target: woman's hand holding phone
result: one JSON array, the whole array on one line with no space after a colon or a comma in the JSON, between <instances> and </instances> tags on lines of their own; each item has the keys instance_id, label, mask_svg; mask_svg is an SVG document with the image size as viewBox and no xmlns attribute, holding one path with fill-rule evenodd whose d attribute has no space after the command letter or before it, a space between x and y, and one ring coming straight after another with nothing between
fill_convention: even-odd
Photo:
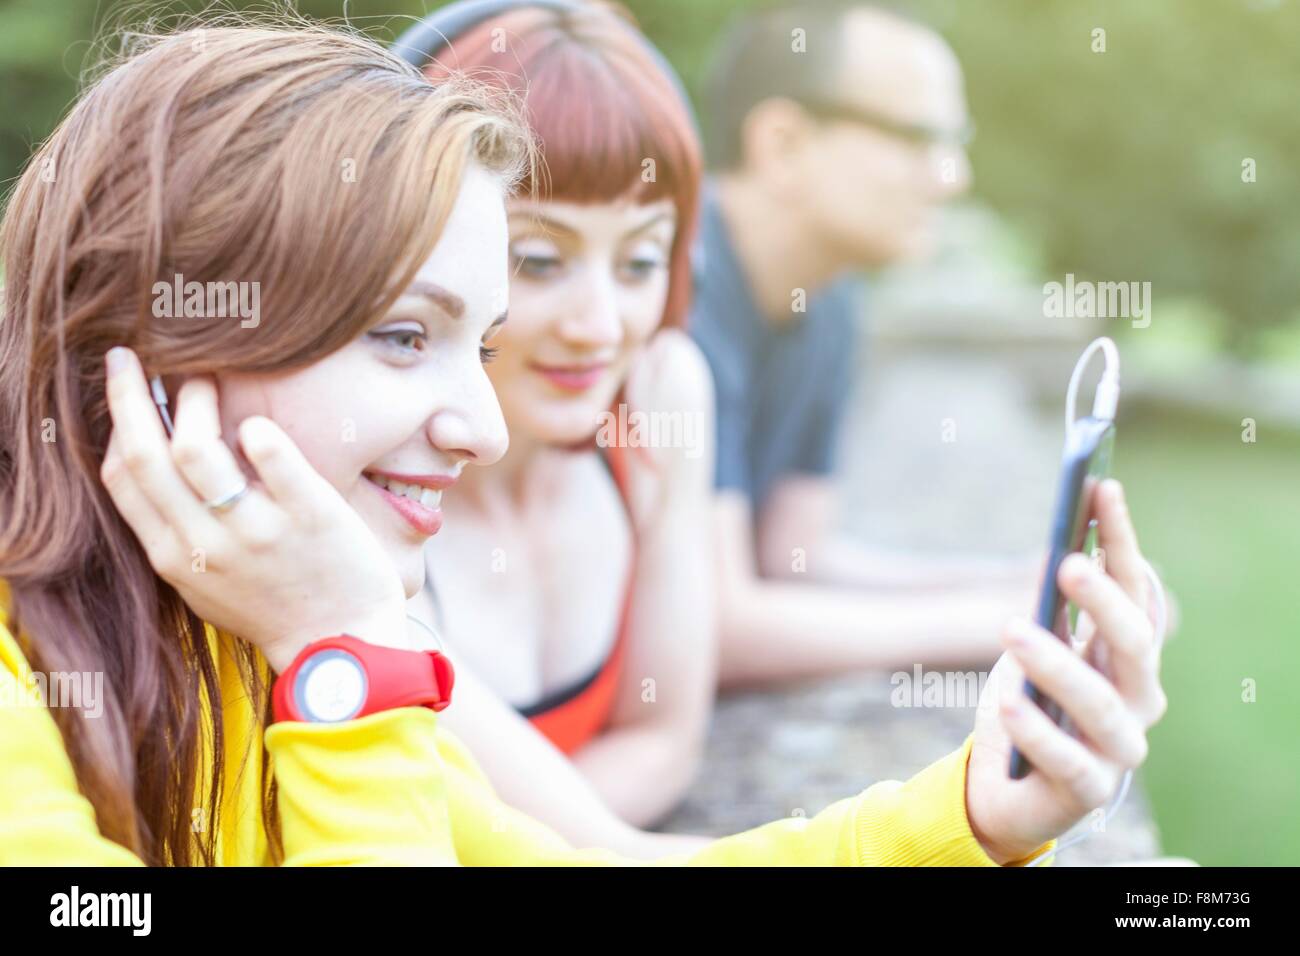
<instances>
[{"instance_id":1,"label":"woman's hand holding phone","mask_svg":"<svg viewBox=\"0 0 1300 956\"><path fill-rule=\"evenodd\" d=\"M967 776L967 810L972 830L991 857L1002 863L1021 859L1111 799L1125 770L1141 765L1148 752L1146 732L1165 712L1166 698L1159 680L1159 648L1154 627L1147 613L1149 583L1120 483L1110 479L1098 485L1093 503L1105 570L1077 552L1061 563L1058 583L1078 609L1082 652L1066 645L1058 637L1026 620L1011 621L1001 637L1007 652L999 659L980 700ZM1078 739L1057 725L1024 695L1023 684L1026 676L1062 707L1080 733ZM1011 779L1006 769L1013 744L1029 758L1035 770L1022 780Z\"/></svg>"},{"instance_id":2,"label":"woman's hand holding phone","mask_svg":"<svg viewBox=\"0 0 1300 956\"><path fill-rule=\"evenodd\" d=\"M231 449L222 441L215 383L208 377L192 377L182 386L176 403L175 430L169 441L138 360L129 349L114 349L107 357L107 395L113 429L100 476L114 503L141 542L152 566L203 620L256 644L276 672L286 668L303 647L320 638L345 632L378 644L406 647L405 593L395 567L365 523L306 459L287 434L267 417L249 417L239 425L240 446L257 477L246 479ZM247 479L249 491L228 509L215 510L205 505L237 491Z\"/></svg>"}]
</instances>

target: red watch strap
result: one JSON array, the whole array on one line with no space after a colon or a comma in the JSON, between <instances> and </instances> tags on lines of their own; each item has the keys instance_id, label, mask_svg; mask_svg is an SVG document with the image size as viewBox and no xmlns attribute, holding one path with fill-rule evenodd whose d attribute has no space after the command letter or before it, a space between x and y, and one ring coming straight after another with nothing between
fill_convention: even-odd
<instances>
[{"instance_id":1,"label":"red watch strap","mask_svg":"<svg viewBox=\"0 0 1300 956\"><path fill-rule=\"evenodd\" d=\"M294 691L298 675L305 663L315 654L332 649L344 651L357 660L366 674L367 696L361 708L352 719L380 711L409 706L425 706L440 712L450 704L454 673L450 660L438 651L415 651L376 645L347 634L317 640L304 648L276 681L272 691L274 720L305 720L296 704Z\"/></svg>"}]
</instances>

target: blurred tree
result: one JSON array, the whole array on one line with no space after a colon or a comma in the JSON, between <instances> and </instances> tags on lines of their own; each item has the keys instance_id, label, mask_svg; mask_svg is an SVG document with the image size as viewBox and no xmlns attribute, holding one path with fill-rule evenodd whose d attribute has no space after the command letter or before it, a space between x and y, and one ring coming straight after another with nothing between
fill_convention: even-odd
<instances>
[{"instance_id":1,"label":"blurred tree","mask_svg":"<svg viewBox=\"0 0 1300 956\"><path fill-rule=\"evenodd\" d=\"M1162 302L1185 296L1200 296L1231 318L1228 345L1246 351L1255 329L1287 320L1300 306L1300 178L1293 170L1300 146L1296 109L1300 80L1300 5L1272 0L1093 0L1087 3L1035 0L1001 0L972 4L931 0L916 5L950 38L963 62L980 135L973 152L978 192L1041 241L1052 271L1112 280L1152 281L1155 322ZM1105 29L1105 52L1093 52L1095 29ZM1243 182L1243 162L1253 160L1255 182Z\"/></svg>"}]
</instances>

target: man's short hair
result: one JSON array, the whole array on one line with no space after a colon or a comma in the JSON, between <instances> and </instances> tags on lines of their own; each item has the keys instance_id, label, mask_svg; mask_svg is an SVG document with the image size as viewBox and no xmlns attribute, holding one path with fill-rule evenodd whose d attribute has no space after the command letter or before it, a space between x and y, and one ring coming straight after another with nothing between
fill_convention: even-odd
<instances>
[{"instance_id":1,"label":"man's short hair","mask_svg":"<svg viewBox=\"0 0 1300 956\"><path fill-rule=\"evenodd\" d=\"M709 165L716 169L734 169L744 162L743 127L754 106L770 98L783 97L799 102L812 102L833 95L845 52L843 21L852 11L877 10L911 22L915 18L887 3L857 2L850 0L808 0L741 14L727 29L707 73L703 93L708 119L707 138ZM802 30L803 52L796 52L796 30Z\"/></svg>"}]
</instances>

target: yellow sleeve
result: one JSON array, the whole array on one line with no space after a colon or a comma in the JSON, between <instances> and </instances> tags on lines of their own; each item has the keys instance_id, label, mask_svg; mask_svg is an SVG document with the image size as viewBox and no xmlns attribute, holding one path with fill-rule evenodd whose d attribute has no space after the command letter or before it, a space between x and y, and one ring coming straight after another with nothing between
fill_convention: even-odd
<instances>
[{"instance_id":1,"label":"yellow sleeve","mask_svg":"<svg viewBox=\"0 0 1300 956\"><path fill-rule=\"evenodd\" d=\"M437 726L437 716L423 708L399 708L341 724L278 723L264 732L277 783L286 865L407 864L526 865L614 865L635 863L602 849L574 849L549 828L500 802L463 744ZM665 864L719 865L995 865L972 835L965 811L965 772L972 739L905 783L882 781L856 797L839 801L811 819L786 819L713 842L693 855L656 861ZM0 624L0 684L0 865L131 865L142 861L98 832L92 805L81 794L58 728L33 686L27 664L4 624Z\"/></svg>"},{"instance_id":2,"label":"yellow sleeve","mask_svg":"<svg viewBox=\"0 0 1300 956\"><path fill-rule=\"evenodd\" d=\"M965 808L966 771L973 735L962 746L905 782L880 782L855 797L839 801L810 819L789 818L715 841L693 854L654 861L666 865L744 866L848 865L853 866L996 865L972 834ZM437 734L446 772L446 790L457 854L464 865L627 865L637 863L601 849L574 849L549 828L500 802L464 745L445 730Z\"/></svg>"},{"instance_id":3,"label":"yellow sleeve","mask_svg":"<svg viewBox=\"0 0 1300 956\"><path fill-rule=\"evenodd\" d=\"M99 866L142 865L142 861L122 846L100 835L92 805L80 792L61 734L34 684L30 668L4 624L0 620L0 866L43 865L88 865Z\"/></svg>"},{"instance_id":4,"label":"yellow sleeve","mask_svg":"<svg viewBox=\"0 0 1300 956\"><path fill-rule=\"evenodd\" d=\"M455 863L436 737L436 716L425 708L401 708L336 725L287 723L271 726L264 735L274 766L286 865L403 864ZM32 680L30 667L9 631L0 619L0 865L139 865L143 861L99 832L92 804L81 793L60 732Z\"/></svg>"},{"instance_id":5,"label":"yellow sleeve","mask_svg":"<svg viewBox=\"0 0 1300 956\"><path fill-rule=\"evenodd\" d=\"M266 746L272 755L286 865L456 865L440 755L437 750L436 715L426 708L408 707L385 711L336 725L287 722L272 725L265 733Z\"/></svg>"}]
</instances>

